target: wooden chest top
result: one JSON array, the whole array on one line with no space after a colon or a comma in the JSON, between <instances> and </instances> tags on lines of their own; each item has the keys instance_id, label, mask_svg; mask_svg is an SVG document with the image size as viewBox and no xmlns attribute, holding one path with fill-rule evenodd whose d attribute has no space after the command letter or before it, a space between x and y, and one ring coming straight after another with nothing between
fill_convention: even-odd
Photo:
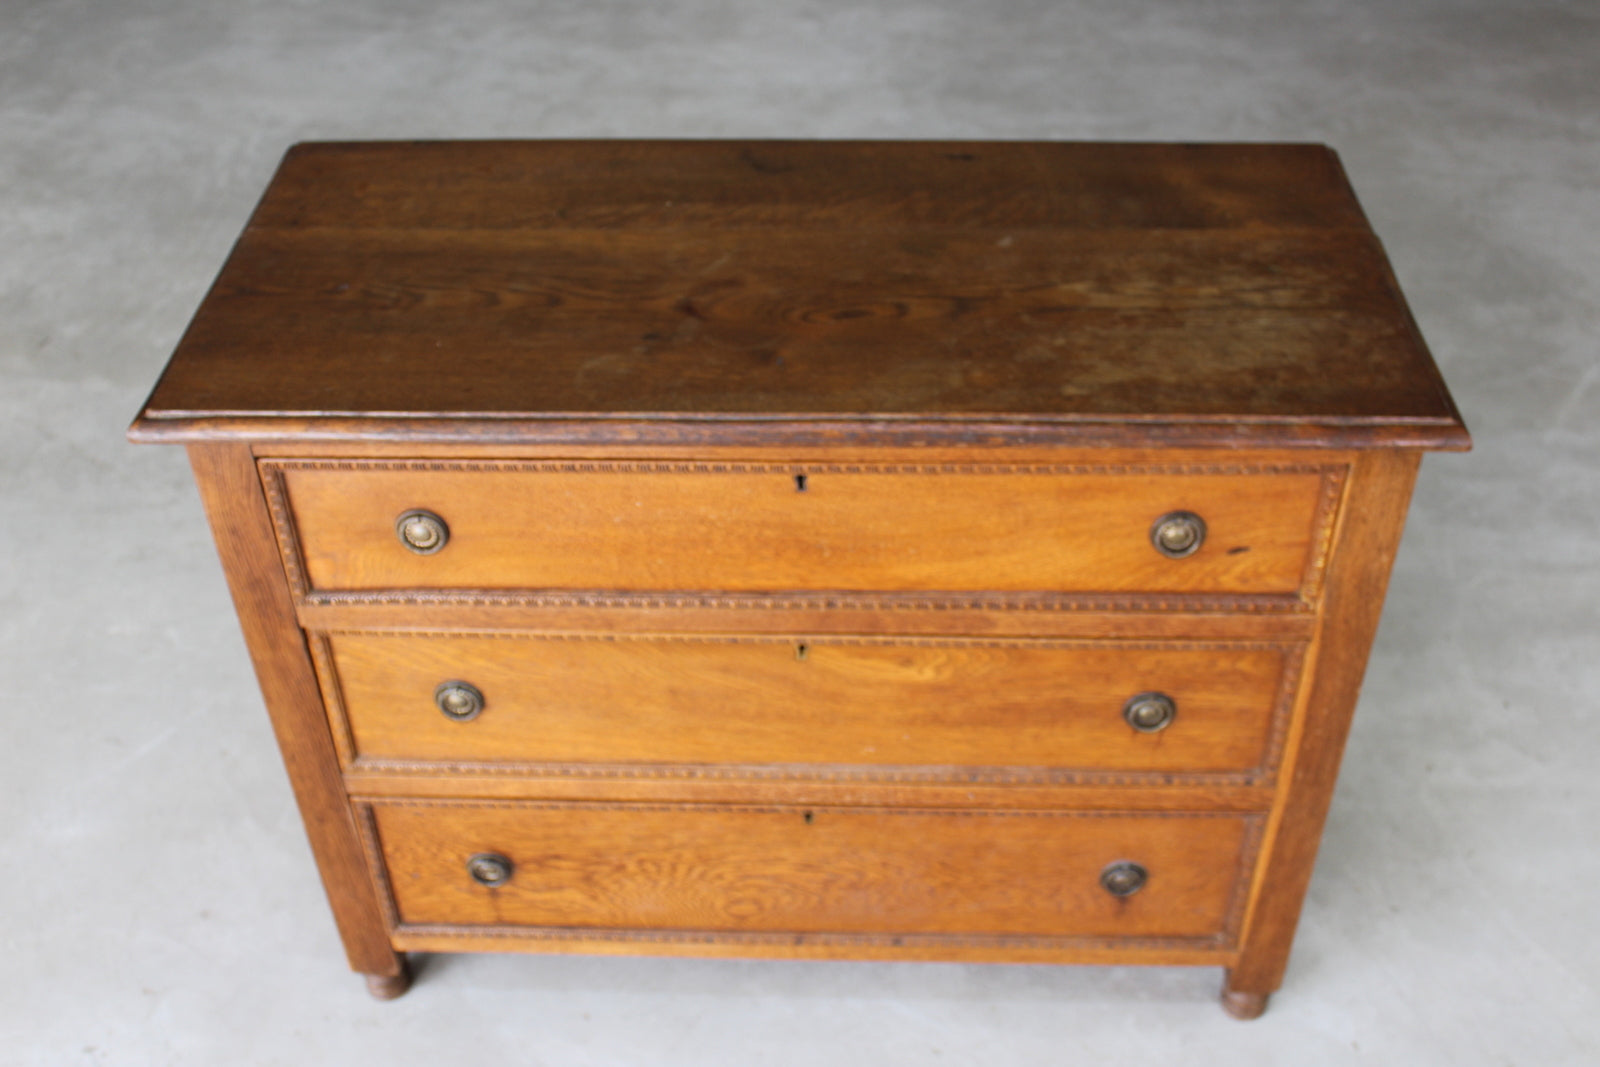
<instances>
[{"instance_id":1,"label":"wooden chest top","mask_svg":"<svg viewBox=\"0 0 1600 1067\"><path fill-rule=\"evenodd\" d=\"M1466 448L1466 432L1333 152L1321 146L1022 143L553 142L303 144L291 149L132 431L136 439L296 438L668 444L965 443Z\"/></svg>"}]
</instances>

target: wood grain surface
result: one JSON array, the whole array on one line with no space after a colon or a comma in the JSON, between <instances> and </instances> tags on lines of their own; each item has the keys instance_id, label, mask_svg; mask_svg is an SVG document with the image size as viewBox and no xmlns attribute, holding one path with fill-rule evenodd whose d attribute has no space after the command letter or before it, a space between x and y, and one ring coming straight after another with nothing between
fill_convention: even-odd
<instances>
[{"instance_id":1,"label":"wood grain surface","mask_svg":"<svg viewBox=\"0 0 1600 1067\"><path fill-rule=\"evenodd\" d=\"M917 590L1296 593L1310 576L1324 475L1314 468L1287 473L1056 472L1049 467L996 472L956 465L907 470L795 465L441 464L434 469L355 462L282 467L306 575L315 589L458 588L768 591L799 590ZM1208 526L1206 541L1192 557L1171 560L1152 548L1149 531L1161 516L1181 509L1200 514ZM449 526L450 542L433 556L410 553L395 536L395 518L413 507L435 511Z\"/></svg>"},{"instance_id":2,"label":"wood grain surface","mask_svg":"<svg viewBox=\"0 0 1600 1067\"><path fill-rule=\"evenodd\" d=\"M1268 841L1254 887L1247 947L1227 975L1226 994L1241 994L1239 1010L1251 1010L1250 996L1266 997L1281 983L1320 844L1347 738L1400 541L1421 456L1410 452L1377 452L1361 458L1355 465L1337 538L1316 647L1316 662L1299 731L1291 738L1285 781L1268 832Z\"/></svg>"},{"instance_id":3,"label":"wood grain surface","mask_svg":"<svg viewBox=\"0 0 1600 1067\"><path fill-rule=\"evenodd\" d=\"M290 597L273 544L271 521L248 448L239 444L190 445L189 456L267 709L331 909L351 967L392 988L406 972L405 961L390 945L374 886L350 808L304 634L296 626Z\"/></svg>"},{"instance_id":4,"label":"wood grain surface","mask_svg":"<svg viewBox=\"0 0 1600 1067\"><path fill-rule=\"evenodd\" d=\"M413 423L442 438L494 435L493 419L557 419L571 435L619 440L618 428L665 441L695 422L743 419L747 439L782 430L760 420L916 420L923 441L971 439L970 421L1039 423L1043 436L1128 444L1156 433L1213 440L1386 442L1398 434L1418 445L1463 446L1461 423L1333 153L1314 145L1215 145L598 141L448 144L305 144L291 150L133 431L141 437L291 433L354 437L407 432Z\"/></svg>"},{"instance_id":5,"label":"wood grain surface","mask_svg":"<svg viewBox=\"0 0 1600 1067\"><path fill-rule=\"evenodd\" d=\"M616 639L600 634L551 638L528 635L335 635L330 641L341 702L360 761L537 763L938 765L966 769L1015 767L1202 773L1259 771L1268 755L1268 739L1294 662L1287 648L1218 645L1126 646L1020 642L807 639ZM1122 718L1125 701L1148 690L1167 694L1179 711L1161 732L1138 733ZM484 694L484 711L468 722L451 721L433 703L436 686L463 679Z\"/></svg>"},{"instance_id":6,"label":"wood grain surface","mask_svg":"<svg viewBox=\"0 0 1600 1067\"><path fill-rule=\"evenodd\" d=\"M1468 436L1333 152L1314 145L561 141L297 145L291 150L129 434L187 443L285 763L350 961L383 996L404 990L406 950L523 950L1225 965L1227 1009L1257 1015L1284 974L1422 448L1468 448ZM1170 560L1151 546L1152 524L1175 510L1201 515L1207 538L1193 556ZM412 508L438 513L450 536L436 555L408 552L394 526ZM1136 733L1121 714L1131 695L1170 695L1178 715L1161 733ZM482 714L452 722L434 705L443 681L481 689ZM512 879L491 889L468 876L475 853L507 856ZM1109 895L1100 876L1119 861L1149 871L1133 896Z\"/></svg>"},{"instance_id":7,"label":"wood grain surface","mask_svg":"<svg viewBox=\"0 0 1600 1067\"><path fill-rule=\"evenodd\" d=\"M1191 938L1219 938L1227 926L1251 819L1232 815L1089 815L846 809L731 809L687 806L515 805L384 803L373 807L399 919L404 923L729 931L922 933ZM1131 897L1115 898L1100 886L1101 870L1116 861L1136 861L1150 872L1146 886ZM503 853L515 867L510 883L489 889L470 879L465 862L476 853Z\"/></svg>"}]
</instances>

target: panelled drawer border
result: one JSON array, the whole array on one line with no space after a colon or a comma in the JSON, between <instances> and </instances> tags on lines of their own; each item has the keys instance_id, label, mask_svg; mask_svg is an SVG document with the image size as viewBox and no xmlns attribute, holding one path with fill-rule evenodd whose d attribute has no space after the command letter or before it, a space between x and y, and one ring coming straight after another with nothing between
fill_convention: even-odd
<instances>
[{"instance_id":1,"label":"panelled drawer border","mask_svg":"<svg viewBox=\"0 0 1600 1067\"><path fill-rule=\"evenodd\" d=\"M481 589L427 590L305 591L296 594L301 604L317 608L360 607L464 607L487 608L652 610L706 609L780 612L791 611L855 611L879 613L937 612L1088 613L1286 615L1310 616L1313 611L1310 601L1293 594L1226 595L1206 594L1130 594L1124 595L985 592L956 595L918 592L873 594L850 591L787 591L773 594L702 591L621 593L602 590L516 591Z\"/></svg>"},{"instance_id":2,"label":"panelled drawer border","mask_svg":"<svg viewBox=\"0 0 1600 1067\"><path fill-rule=\"evenodd\" d=\"M598 779L736 780L886 784L1114 785L1267 786L1275 783L1307 651L1305 644L1238 641L1167 641L1056 639L1001 639L929 636L706 635L676 633L485 631L374 631L346 630L307 635L341 765L348 771ZM1283 655L1283 668L1275 698L1262 762L1253 771L1227 773L1115 772L1017 767L964 767L954 774L949 768L884 765L839 765L789 766L726 764L567 763L440 761L358 758L331 650L330 638L334 633L518 640L592 641L614 643L654 641L743 644L786 644L954 647L1165 650L1218 650L1274 651Z\"/></svg>"},{"instance_id":3,"label":"panelled drawer border","mask_svg":"<svg viewBox=\"0 0 1600 1067\"><path fill-rule=\"evenodd\" d=\"M898 464L771 462L290 459L268 458L257 461L291 591L298 601L318 605L455 604L476 606L666 608L698 607L783 609L796 608L883 610L910 607L932 610L994 610L1188 612L1197 611L1264 612L1305 611L1318 600L1332 542L1333 526L1349 467L1336 463L1194 464ZM511 593L495 590L328 592L310 590L283 474L288 470L397 470L430 472L653 473L738 474L773 473L977 475L998 474L1050 476L1140 474L1185 475L1319 474L1323 482L1314 519L1313 542L1297 595L1130 594L1115 596L1040 593L884 594L781 592L775 595L687 591L667 593L617 593L600 590L522 591Z\"/></svg>"},{"instance_id":4,"label":"panelled drawer border","mask_svg":"<svg viewBox=\"0 0 1600 1067\"><path fill-rule=\"evenodd\" d=\"M870 809L879 814L993 818L1096 818L1137 816L1141 818L1229 818L1242 820L1245 826L1230 899L1221 932L1205 938L1059 937L1017 935L862 934L601 929L433 924L405 924L400 921L376 823L373 802L352 798L355 818L389 933L480 938L719 945L804 944L890 948L908 946L942 946L978 949L1112 950L1123 948L1154 950L1227 950L1237 946L1266 822L1266 814L1178 811L1058 811L886 807ZM778 805L623 803L579 801L490 801L404 798L382 800L384 806L500 808L520 810L612 810L631 811L784 813L797 810L845 814L859 813L863 808L822 805Z\"/></svg>"}]
</instances>

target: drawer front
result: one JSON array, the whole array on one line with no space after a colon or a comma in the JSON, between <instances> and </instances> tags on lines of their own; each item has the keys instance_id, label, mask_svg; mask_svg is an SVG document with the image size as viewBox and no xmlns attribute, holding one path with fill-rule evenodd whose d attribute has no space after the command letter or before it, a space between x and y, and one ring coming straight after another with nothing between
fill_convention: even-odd
<instances>
[{"instance_id":1,"label":"drawer front","mask_svg":"<svg viewBox=\"0 0 1600 1067\"><path fill-rule=\"evenodd\" d=\"M1337 475L1313 466L1247 473L1245 468L852 467L615 463L436 463L272 461L266 465L269 489L280 495L280 519L293 573L312 589L371 590L391 588L769 592L812 590L1288 594L1308 582L1331 512L1325 491ZM1202 517L1206 534L1196 552L1170 559L1152 544L1152 529L1163 516L1186 511ZM443 548L425 555L407 549L395 531L398 517L415 509L434 513L448 529Z\"/></svg>"},{"instance_id":2,"label":"drawer front","mask_svg":"<svg viewBox=\"0 0 1600 1067\"><path fill-rule=\"evenodd\" d=\"M1248 863L1252 862L1258 816L894 811L885 809L722 808L687 806L427 803L410 801L373 804L371 828L381 849L397 921L410 925L509 926L670 931L917 934L1221 940L1232 936ZM1101 881L1109 866L1134 863L1145 871L1144 885L1128 896L1113 895ZM483 855L505 857L511 876L496 887L479 884L469 871L469 859Z\"/></svg>"},{"instance_id":3,"label":"drawer front","mask_svg":"<svg viewBox=\"0 0 1600 1067\"><path fill-rule=\"evenodd\" d=\"M337 685L328 687L346 719L355 757L377 761L643 764L880 765L963 768L1065 768L1092 771L1243 774L1266 765L1287 711L1299 658L1298 646L1227 644L837 638L544 636L506 633L487 635L334 634L328 640ZM482 699L455 717L446 714L452 687ZM1128 705L1146 693L1168 697L1172 716L1161 702L1131 710Z\"/></svg>"}]
</instances>

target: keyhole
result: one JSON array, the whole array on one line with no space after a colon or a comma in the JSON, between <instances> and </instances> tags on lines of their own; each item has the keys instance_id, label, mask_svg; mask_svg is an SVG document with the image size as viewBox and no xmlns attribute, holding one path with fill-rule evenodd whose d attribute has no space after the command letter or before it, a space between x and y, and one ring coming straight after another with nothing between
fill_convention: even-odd
<instances>
[{"instance_id":1,"label":"keyhole","mask_svg":"<svg viewBox=\"0 0 1600 1067\"><path fill-rule=\"evenodd\" d=\"M807 475L802 473L794 476L796 491L804 493L807 489Z\"/></svg>"},{"instance_id":2,"label":"keyhole","mask_svg":"<svg viewBox=\"0 0 1600 1067\"><path fill-rule=\"evenodd\" d=\"M803 662L807 657L809 649L808 644L801 643L796 646L795 653L796 659Z\"/></svg>"},{"instance_id":3,"label":"keyhole","mask_svg":"<svg viewBox=\"0 0 1600 1067\"><path fill-rule=\"evenodd\" d=\"M803 816L804 821L808 826L814 822L814 813L811 811L804 811Z\"/></svg>"}]
</instances>

